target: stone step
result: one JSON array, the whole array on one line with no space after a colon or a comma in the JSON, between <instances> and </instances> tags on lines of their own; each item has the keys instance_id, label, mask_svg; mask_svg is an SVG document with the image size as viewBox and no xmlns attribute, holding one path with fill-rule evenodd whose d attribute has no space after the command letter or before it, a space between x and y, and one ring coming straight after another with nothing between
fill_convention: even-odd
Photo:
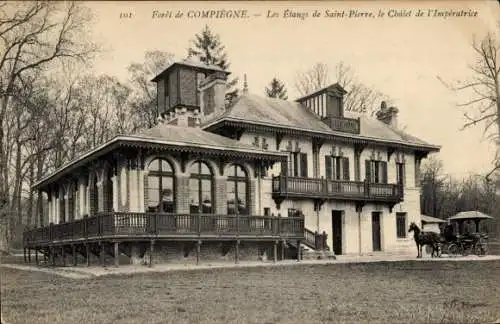
<instances>
[{"instance_id":1,"label":"stone step","mask_svg":"<svg viewBox=\"0 0 500 324\"><path fill-rule=\"evenodd\" d=\"M335 254L331 251L319 251L311 250L307 250L303 252L302 257L303 260L318 260L331 259L335 260L336 258Z\"/></svg>"}]
</instances>

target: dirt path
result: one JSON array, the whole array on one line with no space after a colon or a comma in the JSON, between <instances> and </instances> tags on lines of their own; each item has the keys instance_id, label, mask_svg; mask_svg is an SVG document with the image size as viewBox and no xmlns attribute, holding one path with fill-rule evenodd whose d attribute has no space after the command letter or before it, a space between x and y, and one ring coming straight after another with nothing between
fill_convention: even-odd
<instances>
[{"instance_id":1,"label":"dirt path","mask_svg":"<svg viewBox=\"0 0 500 324\"><path fill-rule=\"evenodd\" d=\"M83 266L71 267L38 267L34 265L6 264L1 264L0 266L12 268L27 271L39 271L53 274L73 279L85 279L102 276L111 275L122 275L151 272L161 272L180 271L225 268L260 267L287 266L295 266L303 264L331 264L354 263L379 262L418 261L432 261L436 262L445 261L453 261L457 262L472 261L477 261L500 260L500 256L495 256L491 255L482 257L475 256L459 257L450 257L444 256L440 258L427 258L417 259L413 256L402 256L373 255L369 256L341 256L336 260L303 260L299 262L295 260L287 260L274 263L270 261L265 262L261 261L247 261L236 264L232 262L208 262L197 265L191 262L176 262L165 264L157 264L152 267L141 265L120 265L119 267L111 266L93 266L87 267Z\"/></svg>"}]
</instances>

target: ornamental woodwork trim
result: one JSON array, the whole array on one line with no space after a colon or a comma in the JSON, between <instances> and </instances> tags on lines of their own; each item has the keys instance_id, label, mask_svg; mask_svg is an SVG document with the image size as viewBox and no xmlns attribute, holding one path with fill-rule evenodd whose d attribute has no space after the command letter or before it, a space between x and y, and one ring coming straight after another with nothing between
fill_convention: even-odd
<instances>
[{"instance_id":1,"label":"ornamental woodwork trim","mask_svg":"<svg viewBox=\"0 0 500 324\"><path fill-rule=\"evenodd\" d=\"M281 137L287 135L301 137L314 137L321 138L326 140L344 143L349 145L356 144L368 145L369 144L375 144L397 148L409 148L415 150L417 147L420 151L427 150L433 151L437 149L423 145L415 144L410 144L387 142L381 140L364 138L359 138L347 136L340 136L333 134L323 133L280 126L270 126L232 120L220 120L220 121L204 129L208 131L214 131L222 129L226 127L239 127L252 132L262 132L274 134ZM277 147L279 147L279 142L282 140L277 140Z\"/></svg>"},{"instance_id":2,"label":"ornamental woodwork trim","mask_svg":"<svg viewBox=\"0 0 500 324\"><path fill-rule=\"evenodd\" d=\"M335 157L343 157L344 155L344 153L341 146L338 146L332 145L330 153L330 156Z\"/></svg>"},{"instance_id":3,"label":"ornamental woodwork trim","mask_svg":"<svg viewBox=\"0 0 500 324\"><path fill-rule=\"evenodd\" d=\"M370 155L370 159L374 161L383 161L382 155L380 151L375 149L373 150L372 150Z\"/></svg>"}]
</instances>

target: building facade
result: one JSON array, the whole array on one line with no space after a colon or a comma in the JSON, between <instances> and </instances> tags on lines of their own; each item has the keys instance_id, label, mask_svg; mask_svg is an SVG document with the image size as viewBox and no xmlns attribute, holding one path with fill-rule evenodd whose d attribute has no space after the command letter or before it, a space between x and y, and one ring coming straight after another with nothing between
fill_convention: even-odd
<instances>
[{"instance_id":1,"label":"building facade","mask_svg":"<svg viewBox=\"0 0 500 324\"><path fill-rule=\"evenodd\" d=\"M276 259L285 257L287 250L303 245L315 249L327 247L336 254L407 253L413 248L412 238L408 237L407 228L411 222L420 223L420 206L418 176L421 159L440 149L397 129L397 108L382 106L376 119L368 117L349 118L344 111L343 103L345 92L337 83L293 102L244 93L228 106L225 102L226 81L228 73L216 67L183 60L173 64L153 79L157 86L157 108L161 121L156 127L131 135L118 136L40 180L35 186L47 196L46 214L40 210L43 227L26 232L26 246L53 256L68 253L86 255L117 255L121 253L141 257L148 251L152 254L165 248L170 253L187 255L194 248L198 259L202 247L213 252L220 248L224 251L234 250L236 259L248 249L247 254L259 257L270 253ZM227 248L221 247L221 242L232 242Z\"/></svg>"}]
</instances>

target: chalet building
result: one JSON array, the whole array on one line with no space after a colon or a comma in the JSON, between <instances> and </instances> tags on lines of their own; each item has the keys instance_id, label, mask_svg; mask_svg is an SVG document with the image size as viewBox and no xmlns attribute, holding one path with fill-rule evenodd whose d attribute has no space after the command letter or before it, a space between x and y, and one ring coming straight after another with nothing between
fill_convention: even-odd
<instances>
[{"instance_id":1,"label":"chalet building","mask_svg":"<svg viewBox=\"0 0 500 324\"><path fill-rule=\"evenodd\" d=\"M46 196L47 206L40 211L42 227L25 232L25 249L40 252L54 263L72 257L75 264L85 259L88 264L97 256L103 264L109 256L118 264L120 254L127 255L134 262L158 260L224 258L234 260L272 258L276 260L292 256L300 258L299 245L314 250L328 249L336 254L403 253L413 251L413 243L407 232L410 222L420 223L420 208L418 174L422 159L439 148L397 129L397 109L383 104L376 118L365 117L349 118L344 111L343 100L346 91L337 83L294 101L288 101L249 94L247 90L227 108L225 101L226 80L229 73L216 67L185 60L173 64L153 79L157 86L157 107L161 122L155 127L132 135L120 135L39 180L34 186Z\"/></svg>"}]
</instances>

